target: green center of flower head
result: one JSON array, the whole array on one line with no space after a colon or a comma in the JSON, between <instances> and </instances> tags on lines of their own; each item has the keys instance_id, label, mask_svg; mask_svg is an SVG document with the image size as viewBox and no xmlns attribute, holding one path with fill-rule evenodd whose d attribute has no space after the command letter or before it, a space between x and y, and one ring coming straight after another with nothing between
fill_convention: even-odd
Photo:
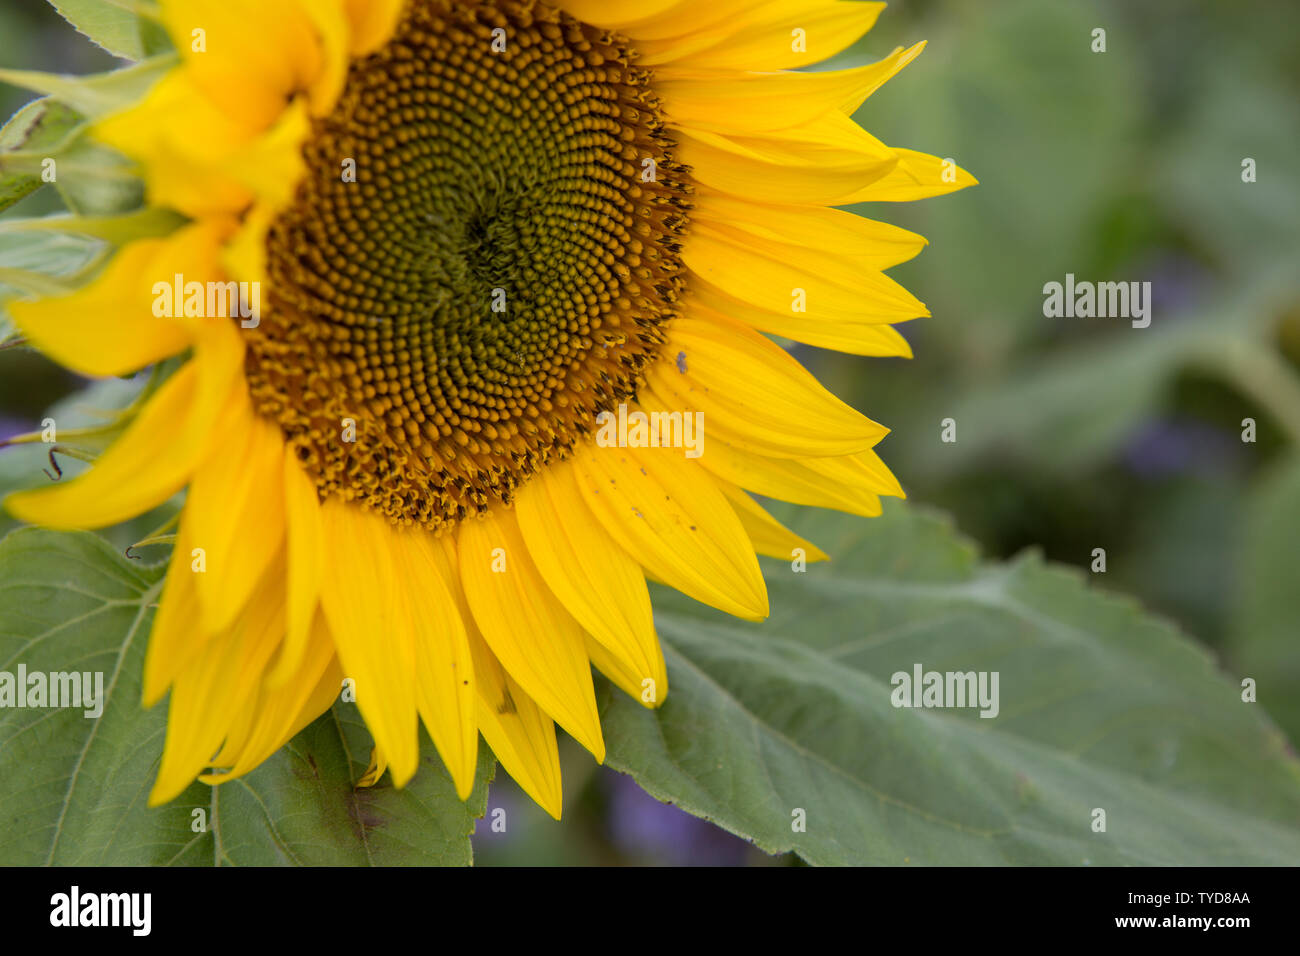
<instances>
[{"instance_id":1,"label":"green center of flower head","mask_svg":"<svg viewBox=\"0 0 1300 956\"><path fill-rule=\"evenodd\" d=\"M278 422L322 493L359 500L392 518L436 529L510 499L512 489L594 429L596 416L635 395L644 368L656 357L681 289L680 243L689 209L687 175L676 163L657 100L626 42L539 3L412 0L396 35L381 51L354 62L334 112L316 121L304 149L307 172L291 204L267 234L269 308L250 338L246 373L257 410Z\"/></svg>"}]
</instances>

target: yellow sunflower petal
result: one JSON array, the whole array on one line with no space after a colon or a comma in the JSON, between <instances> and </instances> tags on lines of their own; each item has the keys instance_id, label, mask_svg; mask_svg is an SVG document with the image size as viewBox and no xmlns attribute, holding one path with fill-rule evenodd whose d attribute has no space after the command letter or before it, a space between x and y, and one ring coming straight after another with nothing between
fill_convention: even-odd
<instances>
[{"instance_id":1,"label":"yellow sunflower petal","mask_svg":"<svg viewBox=\"0 0 1300 956\"><path fill-rule=\"evenodd\" d=\"M810 470L822 475L828 482L848 487L867 489L876 494L892 497L905 498L906 494L895 476L874 451L866 450L843 458L809 459L803 462Z\"/></svg>"},{"instance_id":2,"label":"yellow sunflower petal","mask_svg":"<svg viewBox=\"0 0 1300 956\"><path fill-rule=\"evenodd\" d=\"M868 517L878 516L882 510L877 491L862 483L851 484L828 481L825 472L814 470L809 459L770 458L718 441L713 441L706 456L700 458L704 467L718 477L758 494L792 503L832 509Z\"/></svg>"},{"instance_id":3,"label":"yellow sunflower petal","mask_svg":"<svg viewBox=\"0 0 1300 956\"><path fill-rule=\"evenodd\" d=\"M229 768L222 773L199 778L208 783L218 783L238 777L254 769L329 708L340 692L342 675L323 616L318 615L313 622L310 642L291 681L271 690L264 682L256 699L244 708L245 717L237 733L232 730L221 751L213 760L215 766Z\"/></svg>"},{"instance_id":4,"label":"yellow sunflower petal","mask_svg":"<svg viewBox=\"0 0 1300 956\"><path fill-rule=\"evenodd\" d=\"M561 775L553 721L504 669L477 629L463 589L454 587L451 593L464 622L472 658L476 692L476 724L497 759L526 793L558 820L562 806ZM442 579L454 582L460 579L458 547L453 534L433 539L431 553Z\"/></svg>"},{"instance_id":5,"label":"yellow sunflower petal","mask_svg":"<svg viewBox=\"0 0 1300 956\"><path fill-rule=\"evenodd\" d=\"M236 214L251 200L248 188L231 177L222 161L235 154L260 132L258 128L239 113L233 116L219 109L194 83L192 77L184 71L174 71L159 80L139 105L101 120L93 129L93 137L146 164L146 195L153 204L173 208L192 216Z\"/></svg>"},{"instance_id":6,"label":"yellow sunflower petal","mask_svg":"<svg viewBox=\"0 0 1300 956\"><path fill-rule=\"evenodd\" d=\"M641 700L645 680L651 682L651 700L657 704L668 690L663 654L655 634L648 590L639 565L610 539L584 504L571 466L559 462L538 473L516 496L516 509L519 526L537 569L568 611L630 676L634 698ZM601 656L592 658L602 672L608 673Z\"/></svg>"},{"instance_id":7,"label":"yellow sunflower petal","mask_svg":"<svg viewBox=\"0 0 1300 956\"><path fill-rule=\"evenodd\" d=\"M349 21L351 36L350 49L353 56L361 56L375 51L391 37L401 16L405 0L345 0L345 12Z\"/></svg>"},{"instance_id":8,"label":"yellow sunflower petal","mask_svg":"<svg viewBox=\"0 0 1300 956\"><path fill-rule=\"evenodd\" d=\"M282 565L262 581L256 600L252 600L230 629L210 639L177 677L172 687L162 763L148 802L151 807L165 802L182 792L203 768L211 765L211 760L252 695L268 661L278 646L284 623L283 591L277 576L284 574Z\"/></svg>"},{"instance_id":9,"label":"yellow sunflower petal","mask_svg":"<svg viewBox=\"0 0 1300 956\"><path fill-rule=\"evenodd\" d=\"M372 746L367 768L357 782L356 787L360 789L370 788L377 784L388 766L388 762L381 749L377 746Z\"/></svg>"},{"instance_id":10,"label":"yellow sunflower petal","mask_svg":"<svg viewBox=\"0 0 1300 956\"><path fill-rule=\"evenodd\" d=\"M582 629L551 592L534 565L512 513L500 512L462 522L459 534L459 569L465 594L477 627L504 668L556 722L603 762L605 751Z\"/></svg>"},{"instance_id":11,"label":"yellow sunflower petal","mask_svg":"<svg viewBox=\"0 0 1300 956\"><path fill-rule=\"evenodd\" d=\"M875 180L847 199L846 203L877 201L910 201L950 193L979 183L974 176L950 160L906 149L897 148L892 151L899 161L886 175Z\"/></svg>"},{"instance_id":12,"label":"yellow sunflower petal","mask_svg":"<svg viewBox=\"0 0 1300 956\"><path fill-rule=\"evenodd\" d=\"M649 65L667 64L692 69L722 69L760 71L792 69L825 60L845 49L870 30L886 5L882 2L829 2L825 0L772 0L757 6L745 16L701 29L692 25L688 34L657 40L643 40L636 43L639 62Z\"/></svg>"},{"instance_id":13,"label":"yellow sunflower petal","mask_svg":"<svg viewBox=\"0 0 1300 956\"><path fill-rule=\"evenodd\" d=\"M88 376L124 375L185 349L191 340L187 325L173 318L154 316L151 289L160 274L153 268L160 248L169 244L168 240L145 240L127 245L108 265L104 273L86 287L69 295L32 302L14 301L8 307L11 316L30 344L58 363ZM171 272L166 272L166 281L171 282Z\"/></svg>"},{"instance_id":14,"label":"yellow sunflower petal","mask_svg":"<svg viewBox=\"0 0 1300 956\"><path fill-rule=\"evenodd\" d=\"M649 708L655 708L662 702L658 695L656 686L651 680L644 677L628 663L626 659L612 652L588 634L584 639L586 650L593 666L622 691Z\"/></svg>"},{"instance_id":15,"label":"yellow sunflower petal","mask_svg":"<svg viewBox=\"0 0 1300 956\"><path fill-rule=\"evenodd\" d=\"M250 194L268 203L271 210L278 210L291 199L306 169L300 148L310 129L310 121L306 105L300 100L284 108L276 121L264 134L223 160L222 169L234 180L247 188Z\"/></svg>"},{"instance_id":16,"label":"yellow sunflower petal","mask_svg":"<svg viewBox=\"0 0 1300 956\"><path fill-rule=\"evenodd\" d=\"M729 482L718 480L717 485L730 502L750 538L757 553L767 556L791 561L796 549L803 551L806 560L813 562L829 560L828 556L820 549L788 529L775 519L744 490Z\"/></svg>"},{"instance_id":17,"label":"yellow sunflower petal","mask_svg":"<svg viewBox=\"0 0 1300 956\"><path fill-rule=\"evenodd\" d=\"M704 414L705 435L703 458L709 457L711 444L718 436L740 447L775 457L826 457L849 454L872 447L888 430L857 412L830 393L787 352L759 334L738 324L682 318L673 321L665 348L667 360L654 363L646 377L647 385L661 403L672 409L696 409Z\"/></svg>"},{"instance_id":18,"label":"yellow sunflower petal","mask_svg":"<svg viewBox=\"0 0 1300 956\"><path fill-rule=\"evenodd\" d=\"M655 88L673 125L692 132L706 131L728 135L751 136L806 126L827 112L854 109L921 52L924 42L905 50L900 48L881 61L852 69L833 71L746 73L701 71L697 73L666 67L659 70Z\"/></svg>"},{"instance_id":19,"label":"yellow sunflower petal","mask_svg":"<svg viewBox=\"0 0 1300 956\"><path fill-rule=\"evenodd\" d=\"M702 130L679 133L679 158L692 169L692 177L701 185L729 194L771 204L798 203L828 206L847 204L870 184L887 176L900 161L894 151L861 138L846 139L831 120L807 131L806 137L781 139L728 137Z\"/></svg>"},{"instance_id":20,"label":"yellow sunflower petal","mask_svg":"<svg viewBox=\"0 0 1300 956\"><path fill-rule=\"evenodd\" d=\"M390 535L398 599L407 605L415 651L414 674L417 706L428 732L451 775L461 799L467 799L472 791L477 755L475 676L464 623L449 589L450 582L439 573L432 537L422 530L394 529Z\"/></svg>"},{"instance_id":21,"label":"yellow sunflower petal","mask_svg":"<svg viewBox=\"0 0 1300 956\"><path fill-rule=\"evenodd\" d=\"M299 668L306 648L318 602L324 557L320 505L317 489L297 460L291 445L283 444L282 474L288 559L286 635L281 655L267 679L270 686L278 686L295 674Z\"/></svg>"},{"instance_id":22,"label":"yellow sunflower petal","mask_svg":"<svg viewBox=\"0 0 1300 956\"><path fill-rule=\"evenodd\" d=\"M612 29L632 27L632 33L636 32L635 25L646 22L653 22L666 18L672 23L679 22L674 18L682 16L687 8L693 5L689 0L557 0L556 5L577 19L593 24Z\"/></svg>"},{"instance_id":23,"label":"yellow sunflower petal","mask_svg":"<svg viewBox=\"0 0 1300 956\"><path fill-rule=\"evenodd\" d=\"M181 523L169 562L164 586L154 620L145 657L142 698L144 707L152 707L164 695L176 676L203 646L210 636L193 627L200 614L197 592L194 584L193 557L182 511Z\"/></svg>"},{"instance_id":24,"label":"yellow sunflower petal","mask_svg":"<svg viewBox=\"0 0 1300 956\"><path fill-rule=\"evenodd\" d=\"M911 357L913 353L907 340L892 326L854 316L834 317L803 312L769 310L735 298L697 275L691 274L691 294L687 306L691 315L708 321L739 322L752 328L784 337L801 343L859 355Z\"/></svg>"},{"instance_id":25,"label":"yellow sunflower petal","mask_svg":"<svg viewBox=\"0 0 1300 956\"><path fill-rule=\"evenodd\" d=\"M320 599L345 677L355 680L356 702L377 744L391 763L394 785L404 786L418 767L418 727L415 682L415 650L405 606L397 599L391 524L355 503L333 497L326 500L321 509L326 554Z\"/></svg>"},{"instance_id":26,"label":"yellow sunflower petal","mask_svg":"<svg viewBox=\"0 0 1300 956\"><path fill-rule=\"evenodd\" d=\"M735 297L768 311L798 313L842 321L852 320L891 323L930 315L927 307L893 279L881 272L862 269L829 257L823 257L790 243L782 243L720 227L699 225L683 255L687 266L696 274Z\"/></svg>"},{"instance_id":27,"label":"yellow sunflower petal","mask_svg":"<svg viewBox=\"0 0 1300 956\"><path fill-rule=\"evenodd\" d=\"M212 453L194 473L187 503L186 518L191 545L203 550L205 570L194 579L201 609L200 625L209 632L224 630L239 614L274 555L280 550L285 532L284 475L284 438L278 426L253 411L246 390L237 388Z\"/></svg>"},{"instance_id":28,"label":"yellow sunflower petal","mask_svg":"<svg viewBox=\"0 0 1300 956\"><path fill-rule=\"evenodd\" d=\"M310 90L328 67L318 30L297 0L278 0L272 4L261 0L161 0L161 17L195 84L230 117L244 117L259 129L270 125L297 92ZM330 4L335 0L313 0Z\"/></svg>"},{"instance_id":29,"label":"yellow sunflower petal","mask_svg":"<svg viewBox=\"0 0 1300 956\"><path fill-rule=\"evenodd\" d=\"M709 475L675 449L586 448L574 456L575 473L588 506L619 545L659 579L699 601L739 617L758 621L768 614L766 588L747 534Z\"/></svg>"},{"instance_id":30,"label":"yellow sunflower petal","mask_svg":"<svg viewBox=\"0 0 1300 956\"><path fill-rule=\"evenodd\" d=\"M307 90L312 113L317 116L326 115L333 107L343 86L354 44L352 16L344 8L351 0L297 0L314 28L317 45L317 54L312 78ZM381 2L379 16L386 4Z\"/></svg>"},{"instance_id":31,"label":"yellow sunflower petal","mask_svg":"<svg viewBox=\"0 0 1300 956\"><path fill-rule=\"evenodd\" d=\"M634 46L639 49L650 41L689 37L698 31L709 30L728 23L747 22L766 0L712 0L708 4L695 0L654 0L648 3L637 3L633 0L617 0L612 5L605 0L563 0L561 5L567 8L580 6L588 12L580 18L590 23L611 27L631 39ZM619 22L610 21L617 14ZM640 8L638 17L633 7Z\"/></svg>"},{"instance_id":32,"label":"yellow sunflower petal","mask_svg":"<svg viewBox=\"0 0 1300 956\"><path fill-rule=\"evenodd\" d=\"M696 198L691 221L716 229L753 236L810 251L817 255L871 270L882 270L912 259L928 244L924 237L899 227L834 208L766 204L706 191Z\"/></svg>"},{"instance_id":33,"label":"yellow sunflower petal","mask_svg":"<svg viewBox=\"0 0 1300 956\"><path fill-rule=\"evenodd\" d=\"M553 721L502 667L479 634L471 628L470 643L477 682L478 699L476 715L480 730L496 758L525 792L555 819L560 819L562 808L561 771Z\"/></svg>"},{"instance_id":34,"label":"yellow sunflower petal","mask_svg":"<svg viewBox=\"0 0 1300 956\"><path fill-rule=\"evenodd\" d=\"M166 238L141 240L128 244L110 261L104 273L82 289L67 296L10 304L10 315L33 345L60 364L90 376L124 375L188 348L198 333L200 323L221 321L158 313L183 311L174 294L176 274L183 276L186 282L220 277L218 256L222 240L230 233L231 223L220 218L184 227Z\"/></svg>"},{"instance_id":35,"label":"yellow sunflower petal","mask_svg":"<svg viewBox=\"0 0 1300 956\"><path fill-rule=\"evenodd\" d=\"M180 369L159 388L116 442L101 455L88 472L67 483L11 495L6 501L7 509L20 520L62 530L91 529L119 523L159 505L182 488L213 445L213 425L221 406L244 385L233 381L243 352L233 329L226 334L206 337L197 347L198 356Z\"/></svg>"}]
</instances>

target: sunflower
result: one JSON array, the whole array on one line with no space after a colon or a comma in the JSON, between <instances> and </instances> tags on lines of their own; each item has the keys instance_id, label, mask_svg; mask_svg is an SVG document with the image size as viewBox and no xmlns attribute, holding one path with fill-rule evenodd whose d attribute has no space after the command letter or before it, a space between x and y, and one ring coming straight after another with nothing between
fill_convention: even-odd
<instances>
[{"instance_id":1,"label":"sunflower","mask_svg":"<svg viewBox=\"0 0 1300 956\"><path fill-rule=\"evenodd\" d=\"M416 773L422 722L463 798L472 790L479 734L526 792L557 818L562 805L555 723L602 761L605 752L590 666L650 708L663 703L669 683L653 623L648 577L741 619L764 619L769 606L756 555L826 557L768 515L751 494L870 516L901 487L872 449L887 431L830 394L768 335L869 357L911 354L892 323L927 315L923 304L882 273L925 245L920 236L834 207L943 194L975 181L948 161L880 143L850 119L859 104L920 52L920 44L851 70L800 70L851 45L874 24L883 3L798 0L161 0L158 13L180 56L139 102L96 123L93 136L138 162L150 205L183 214L175 232L123 244L96 280L71 295L12 305L26 339L63 365L89 376L125 375L177 355L181 363L88 472L70 482L9 497L14 516L54 528L89 529L125 521L188 489L144 667L144 704L170 696L166 743L150 803L169 801L197 778L214 785L252 771L350 687L376 744L366 784L387 769L399 787ZM680 441L694 420L708 428L692 454ZM627 436L600 440L615 418Z\"/></svg>"}]
</instances>

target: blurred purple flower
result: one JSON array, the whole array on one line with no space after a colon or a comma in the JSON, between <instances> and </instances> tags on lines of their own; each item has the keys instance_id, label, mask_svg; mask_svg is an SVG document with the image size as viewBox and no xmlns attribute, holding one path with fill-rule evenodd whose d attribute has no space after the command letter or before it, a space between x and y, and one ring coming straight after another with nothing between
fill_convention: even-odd
<instances>
[{"instance_id":1,"label":"blurred purple flower","mask_svg":"<svg viewBox=\"0 0 1300 956\"><path fill-rule=\"evenodd\" d=\"M1131 471L1144 478L1151 479L1184 473L1220 473L1232 470L1241 457L1241 443L1231 434L1219 428L1189 419L1156 419L1144 424L1129 441L1122 457Z\"/></svg>"},{"instance_id":2,"label":"blurred purple flower","mask_svg":"<svg viewBox=\"0 0 1300 956\"><path fill-rule=\"evenodd\" d=\"M0 414L0 441L6 440L15 436L31 432L38 427L36 421L23 417L12 417L8 415Z\"/></svg>"},{"instance_id":3,"label":"blurred purple flower","mask_svg":"<svg viewBox=\"0 0 1300 956\"><path fill-rule=\"evenodd\" d=\"M626 853L650 857L663 864L685 866L742 866L751 851L751 845L705 821L689 815L675 806L661 803L641 789L631 777L611 773L606 779L610 802L609 825L613 841Z\"/></svg>"}]
</instances>

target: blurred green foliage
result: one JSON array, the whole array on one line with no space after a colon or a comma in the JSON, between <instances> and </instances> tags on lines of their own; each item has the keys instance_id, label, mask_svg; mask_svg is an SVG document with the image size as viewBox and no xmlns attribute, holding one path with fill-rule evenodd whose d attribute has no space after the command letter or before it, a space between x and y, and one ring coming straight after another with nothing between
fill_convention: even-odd
<instances>
[{"instance_id":1,"label":"blurred green foliage","mask_svg":"<svg viewBox=\"0 0 1300 956\"><path fill-rule=\"evenodd\" d=\"M942 505L995 556L1038 545L1054 560L1085 566L1095 546L1108 550L1107 587L1134 592L1216 649L1224 644L1239 594L1244 512L1269 471L1283 465L1300 434L1296 360L1300 355L1300 168L1297 64L1293 44L1300 8L1268 2L1079 2L933 0L894 5L849 57L871 56L922 37L930 41L923 56L864 105L856 118L885 142L952 157L982 180L979 187L920 204L859 206L860 212L914 229L932 240L920 256L892 273L930 305L934 317L905 325L918 357L911 361L860 361L811 351L800 354L840 394L895 430L880 448L913 498ZM1152 281L1155 307L1151 328L1135 330L1122 320L1044 319L1042 285L1072 272L1080 279ZM949 416L959 422L956 444L939 442L939 422ZM1258 420L1258 442L1241 442L1241 420ZM1244 157L1257 161L1258 182L1241 181ZM1092 30L1106 29L1107 52L1091 52Z\"/></svg>"}]
</instances>

